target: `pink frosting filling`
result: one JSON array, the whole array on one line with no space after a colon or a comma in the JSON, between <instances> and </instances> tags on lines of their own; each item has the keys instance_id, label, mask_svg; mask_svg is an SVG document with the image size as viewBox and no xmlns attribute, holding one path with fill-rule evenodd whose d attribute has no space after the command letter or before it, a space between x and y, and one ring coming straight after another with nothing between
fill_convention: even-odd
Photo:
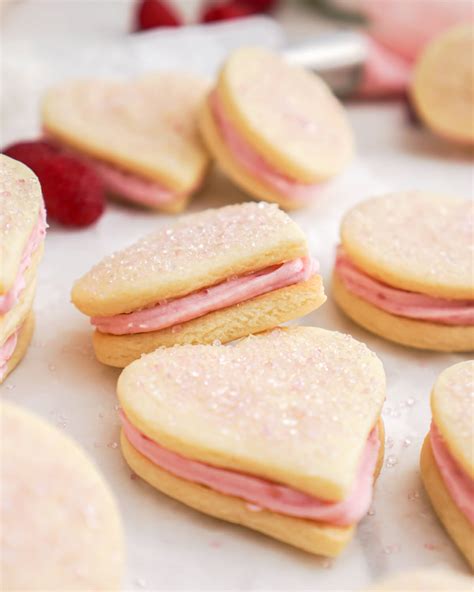
<instances>
[{"instance_id":1,"label":"pink frosting filling","mask_svg":"<svg viewBox=\"0 0 474 592\"><path fill-rule=\"evenodd\" d=\"M449 325L474 326L474 301L468 300L451 300L429 296L424 294L401 290L380 282L369 276L355 266L341 248L339 247L335 267L338 276L349 291L379 308L395 315Z\"/></svg>"},{"instance_id":2,"label":"pink frosting filling","mask_svg":"<svg viewBox=\"0 0 474 592\"><path fill-rule=\"evenodd\" d=\"M189 191L180 193L175 192L156 181L152 181L121 169L101 160L87 155L61 143L58 139L48 134L45 130L44 135L47 141L59 149L76 157L93 168L102 180L107 191L121 196L135 203L151 207L167 204L190 194L196 190L197 186L190 189Z\"/></svg>"},{"instance_id":3,"label":"pink frosting filling","mask_svg":"<svg viewBox=\"0 0 474 592\"><path fill-rule=\"evenodd\" d=\"M17 331L8 338L0 348L0 380L3 379L7 369L7 364L14 352L17 344L18 336L19 331Z\"/></svg>"},{"instance_id":4,"label":"pink frosting filling","mask_svg":"<svg viewBox=\"0 0 474 592\"><path fill-rule=\"evenodd\" d=\"M128 313L107 317L92 317L91 322L101 332L119 335L155 331L177 325L204 315L210 312L231 306L258 296L299 282L305 281L317 272L318 268L317 262L309 258L302 258L272 266L259 271L228 280L221 283L169 301L160 302L154 306Z\"/></svg>"},{"instance_id":5,"label":"pink frosting filling","mask_svg":"<svg viewBox=\"0 0 474 592\"><path fill-rule=\"evenodd\" d=\"M210 106L214 117L223 140L237 161L255 177L270 188L275 190L283 196L300 201L307 201L317 196L320 190L321 184L307 184L299 182L284 175L267 162L240 134L226 114L218 94L215 90L210 96Z\"/></svg>"},{"instance_id":6,"label":"pink frosting filling","mask_svg":"<svg viewBox=\"0 0 474 592\"><path fill-rule=\"evenodd\" d=\"M0 315L6 314L16 304L21 293L26 286L25 273L31 263L32 256L44 239L46 232L47 225L46 220L46 213L44 207L41 205L38 221L32 231L25 247L15 280L11 288L4 294L0 296Z\"/></svg>"},{"instance_id":7,"label":"pink frosting filling","mask_svg":"<svg viewBox=\"0 0 474 592\"><path fill-rule=\"evenodd\" d=\"M186 458L163 447L140 432L121 411L121 419L126 437L134 447L154 464L180 478L206 486L220 493L241 498L253 505L252 509L256 511L263 509L300 518L323 522L338 526L346 526L354 524L365 515L371 503L373 482L380 444L376 427L370 434L360 462L358 473L352 490L345 500L337 502L328 502L289 487L257 477L209 465Z\"/></svg>"},{"instance_id":8,"label":"pink frosting filling","mask_svg":"<svg viewBox=\"0 0 474 592\"><path fill-rule=\"evenodd\" d=\"M93 167L101 178L106 188L109 192L114 193L127 198L132 201L147 206L154 206L168 203L186 195L176 193L160 184L127 172L102 161L88 157L86 158L82 157L89 165Z\"/></svg>"},{"instance_id":9,"label":"pink frosting filling","mask_svg":"<svg viewBox=\"0 0 474 592\"><path fill-rule=\"evenodd\" d=\"M441 474L443 481L446 486L453 501L460 510L467 518L472 525L474 525L474 481L466 474L453 457L447 447L444 440L437 427L433 422L431 426L430 435L430 442L436 464Z\"/></svg>"}]
</instances>

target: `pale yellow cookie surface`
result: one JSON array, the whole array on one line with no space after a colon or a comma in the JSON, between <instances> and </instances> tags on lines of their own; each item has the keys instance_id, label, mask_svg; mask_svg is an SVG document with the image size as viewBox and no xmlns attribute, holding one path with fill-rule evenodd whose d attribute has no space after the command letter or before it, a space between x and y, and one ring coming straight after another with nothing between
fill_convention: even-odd
<instances>
[{"instance_id":1,"label":"pale yellow cookie surface","mask_svg":"<svg viewBox=\"0 0 474 592\"><path fill-rule=\"evenodd\" d=\"M474 480L474 447L473 443L474 435L474 361L470 360L453 365L442 372L435 383L431 397L431 404L433 419L443 437L450 452L457 462L470 477Z\"/></svg>"},{"instance_id":2,"label":"pale yellow cookie surface","mask_svg":"<svg viewBox=\"0 0 474 592\"><path fill-rule=\"evenodd\" d=\"M35 324L33 311L31 310L19 330L17 343L14 351L11 357L6 364L6 370L2 378L0 375L0 384L5 381L8 375L13 371L23 358L27 350L33 334Z\"/></svg>"},{"instance_id":3,"label":"pale yellow cookie surface","mask_svg":"<svg viewBox=\"0 0 474 592\"><path fill-rule=\"evenodd\" d=\"M424 122L432 131L445 138L463 144L474 146L474 26L465 24L444 32L427 45L416 64L412 81L411 92L417 111Z\"/></svg>"},{"instance_id":4,"label":"pale yellow cookie surface","mask_svg":"<svg viewBox=\"0 0 474 592\"><path fill-rule=\"evenodd\" d=\"M72 301L84 314L109 316L134 310L161 300L185 295L196 290L216 284L228 278L307 255L308 249L305 236L299 227L283 212L273 205L261 202L233 205L185 216L172 226L162 228L127 248L105 258L74 284L72 292Z\"/></svg>"},{"instance_id":5,"label":"pale yellow cookie surface","mask_svg":"<svg viewBox=\"0 0 474 592\"><path fill-rule=\"evenodd\" d=\"M244 339L233 346L186 345L160 349L134 362L123 371L118 381L118 394L122 407L132 423L147 436L179 454L218 466L249 473L288 485L327 500L344 500L353 484L368 436L379 418L385 395L385 376L381 362L366 346L346 335L309 326L276 330Z\"/></svg>"},{"instance_id":6,"label":"pale yellow cookie surface","mask_svg":"<svg viewBox=\"0 0 474 592\"><path fill-rule=\"evenodd\" d=\"M10 404L0 406L2 439L0 471L2 479L0 580L2 590L36 590L47 591L84 590L117 590L120 586L124 565L124 544L121 523L116 504L106 484L90 460L76 444L57 429L38 418Z\"/></svg>"},{"instance_id":7,"label":"pale yellow cookie surface","mask_svg":"<svg viewBox=\"0 0 474 592\"><path fill-rule=\"evenodd\" d=\"M255 511L254 507L240 498L222 494L209 488L177 477L154 464L133 447L122 431L121 438L121 448L126 461L135 473L161 492L197 510L214 517L247 527L311 553L331 557L338 556L351 539L354 532L354 526L338 527L314 521L296 518L262 509ZM383 423L379 420L379 435L381 443L375 478L379 473L383 462L384 448L384 434Z\"/></svg>"},{"instance_id":8,"label":"pale yellow cookie surface","mask_svg":"<svg viewBox=\"0 0 474 592\"><path fill-rule=\"evenodd\" d=\"M32 171L22 163L0 154L0 295L5 294L14 284L22 257L30 236L37 222L43 201L39 181Z\"/></svg>"},{"instance_id":9,"label":"pale yellow cookie surface","mask_svg":"<svg viewBox=\"0 0 474 592\"><path fill-rule=\"evenodd\" d=\"M271 329L282 323L304 316L319 307L326 300L320 276L315 276L309 280L268 293L230 307L215 311L177 326L153 332L117 336L94 331L93 344L97 359L104 364L123 368L138 358L144 353L150 353L162 346L168 347L179 344L212 344L215 340L225 343L252 334Z\"/></svg>"},{"instance_id":10,"label":"pale yellow cookie surface","mask_svg":"<svg viewBox=\"0 0 474 592\"><path fill-rule=\"evenodd\" d=\"M472 592L474 582L472 578L461 573L445 569L427 569L404 573L397 575L385 580L374 586L369 588L366 592Z\"/></svg>"},{"instance_id":11,"label":"pale yellow cookie surface","mask_svg":"<svg viewBox=\"0 0 474 592\"><path fill-rule=\"evenodd\" d=\"M332 278L332 295L343 312L355 322L373 333L391 341L413 348L449 352L465 352L474 351L474 326L459 326L445 325L398 316L388 313L350 292L339 278L335 271Z\"/></svg>"},{"instance_id":12,"label":"pale yellow cookie surface","mask_svg":"<svg viewBox=\"0 0 474 592\"><path fill-rule=\"evenodd\" d=\"M421 454L420 463L421 475L423 483L435 511L442 524L454 542L463 554L474 571L474 529L466 517L457 506L452 499L445 485L434 458L430 442L429 434L425 439Z\"/></svg>"},{"instance_id":13,"label":"pale yellow cookie surface","mask_svg":"<svg viewBox=\"0 0 474 592\"><path fill-rule=\"evenodd\" d=\"M322 80L312 73L288 64L278 55L262 48L241 48L232 53L222 68L217 85L217 93L230 120L250 145L281 173L302 182L312 183L326 179L339 172L353 155L353 138L343 107Z\"/></svg>"},{"instance_id":14,"label":"pale yellow cookie surface","mask_svg":"<svg viewBox=\"0 0 474 592\"><path fill-rule=\"evenodd\" d=\"M474 207L471 201L441 195L412 191L403 193L391 194L361 202L349 211L344 217L341 228L341 239L343 247L352 262L368 275L397 288L449 299L474 299L474 289L472 249L474 218Z\"/></svg>"},{"instance_id":15,"label":"pale yellow cookie surface","mask_svg":"<svg viewBox=\"0 0 474 592\"><path fill-rule=\"evenodd\" d=\"M276 190L263 183L250 173L235 159L227 146L224 142L220 134L210 110L208 101L204 101L202 105L199 114L199 120L200 130L208 148L222 169L239 187L243 189L252 197L279 204L283 209L290 210L302 207L308 202L295 199L289 198Z\"/></svg>"},{"instance_id":16,"label":"pale yellow cookie surface","mask_svg":"<svg viewBox=\"0 0 474 592\"><path fill-rule=\"evenodd\" d=\"M197 110L207 89L207 83L196 77L182 74L162 73L150 75L130 82L95 80L68 82L50 90L43 99L42 112L43 126L48 134L72 148L116 166L124 170L163 184L176 191L190 191L202 180L209 162L208 154L200 140L196 120Z\"/></svg>"}]
</instances>

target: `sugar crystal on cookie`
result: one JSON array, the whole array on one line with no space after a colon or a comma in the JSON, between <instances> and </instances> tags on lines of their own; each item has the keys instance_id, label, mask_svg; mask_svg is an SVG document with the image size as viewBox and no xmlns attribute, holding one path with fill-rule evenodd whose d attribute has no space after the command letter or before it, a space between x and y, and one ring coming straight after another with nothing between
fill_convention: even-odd
<instances>
[{"instance_id":1,"label":"sugar crystal on cookie","mask_svg":"<svg viewBox=\"0 0 474 592\"><path fill-rule=\"evenodd\" d=\"M243 243L254 245L278 229L287 225L290 221L276 205L248 203L243 206L231 206L217 210L211 210L183 219L171 228L162 229L144 238L128 248L107 257L94 267L88 275L90 289L100 291L102 282L113 283L118 276L123 280L133 282L147 274L173 270L187 269L190 260L201 261L225 252L231 251Z\"/></svg>"},{"instance_id":2,"label":"sugar crystal on cookie","mask_svg":"<svg viewBox=\"0 0 474 592\"><path fill-rule=\"evenodd\" d=\"M179 416L197 414L206 416L209 429L224 432L237 442L253 435L261 437L279 447L296 446L299 441L312 440L311 449L331 457L334 441L343 436L350 442L359 441L350 424L341 420L349 413L356 418L367 419L382 405L385 385L383 375L374 373L369 368L377 358L364 345L343 334L322 335L320 347L316 347L308 338L276 329L265 342L265 353L262 357L262 338L251 336L233 347L181 346L160 350L142 358L140 375L137 379L137 388L160 402L160 411L168 422ZM342 392L352 392L354 396L340 397ZM307 462L308 458L300 458L301 463Z\"/></svg>"}]
</instances>

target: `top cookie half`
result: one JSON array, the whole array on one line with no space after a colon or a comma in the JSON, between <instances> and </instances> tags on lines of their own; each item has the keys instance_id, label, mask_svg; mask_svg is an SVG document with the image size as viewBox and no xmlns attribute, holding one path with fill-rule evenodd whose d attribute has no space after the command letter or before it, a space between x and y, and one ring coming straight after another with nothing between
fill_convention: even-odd
<instances>
[{"instance_id":1,"label":"top cookie half","mask_svg":"<svg viewBox=\"0 0 474 592\"><path fill-rule=\"evenodd\" d=\"M413 191L370 199L357 205L347 213L343 220L341 230L341 240L343 248L354 263L370 276L397 288L449 299L474 299L474 272L473 265L474 243L474 210L472 202L448 196Z\"/></svg>"},{"instance_id":2,"label":"top cookie half","mask_svg":"<svg viewBox=\"0 0 474 592\"><path fill-rule=\"evenodd\" d=\"M42 106L42 123L45 131L52 139L56 139L63 145L137 175L162 184L176 191L185 192L192 190L204 176L209 158L197 131L196 112L207 88L207 83L199 78L183 74L159 73L128 82L100 80L87 80L68 82L51 89L44 98Z\"/></svg>"},{"instance_id":3,"label":"top cookie half","mask_svg":"<svg viewBox=\"0 0 474 592\"><path fill-rule=\"evenodd\" d=\"M106 316L133 311L164 299L175 298L218 283L231 277L262 269L269 266L308 255L306 238L300 228L283 212L275 205L263 203L244 203L184 216L172 226L162 228L125 249L105 258L77 281L72 290L72 300L81 311L90 316Z\"/></svg>"},{"instance_id":4,"label":"top cookie half","mask_svg":"<svg viewBox=\"0 0 474 592\"><path fill-rule=\"evenodd\" d=\"M302 182L312 183L329 178L341 170L353 154L353 137L342 106L325 83L320 78L301 68L292 66L276 54L261 48L243 48L234 52L225 63L218 78L217 91L226 112L243 137L272 165L278 170L283 171L290 177Z\"/></svg>"}]
</instances>

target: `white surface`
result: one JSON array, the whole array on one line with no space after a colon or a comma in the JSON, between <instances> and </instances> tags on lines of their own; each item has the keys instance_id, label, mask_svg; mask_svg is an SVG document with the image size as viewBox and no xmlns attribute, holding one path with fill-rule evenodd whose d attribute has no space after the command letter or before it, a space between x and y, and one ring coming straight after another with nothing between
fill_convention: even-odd
<instances>
[{"instance_id":1,"label":"white surface","mask_svg":"<svg viewBox=\"0 0 474 592\"><path fill-rule=\"evenodd\" d=\"M79 442L94 458L118 498L127 534L128 556L126 590L358 590L375 579L403 569L444 564L467 572L466 566L437 521L422 490L418 470L418 453L430 422L429 393L436 376L444 367L467 358L463 356L422 353L392 345L363 331L338 312L331 300L329 280L340 217L351 204L380 191L409 188L432 189L468 197L472 194L472 169L464 154L436 142L426 134L408 126L402 105L351 105L349 112L358 139L359 157L346 173L329 185L317 203L293 216L307 232L313 254L320 259L329 299L321 309L305 318L305 323L347 332L366 342L384 360L389 389L384 412L387 434L386 464L376 488L373 508L358 528L355 539L338 560L331 561L311 556L254 533L201 515L161 495L138 479L132 479L117 446L118 436L115 385L119 372L96 363L91 351L89 322L68 303L71 283L103 255L130 242L171 218L111 204L99 224L87 230L71 232L54 226L49 230L36 303L37 327L33 343L24 361L1 388L2 396L39 413ZM38 92L53 78L63 77L68 60L71 71L82 72L91 66L91 55L98 55L95 45L79 53L79 61L71 57L79 44L72 42L59 54L52 36L45 45L28 31L28 46L18 31L14 8L5 24L3 75L7 72L7 112L3 113L2 131L10 140L34 132ZM272 27L248 32L240 23L227 29L218 42L194 29L192 64L204 69L217 63L224 39L227 47L243 34L251 34L274 45L280 33ZM192 210L243 200L245 196L218 175L213 175L204 191L192 201ZM165 37L166 52L155 48L161 64L172 58L177 64L180 43L176 35ZM105 54L97 67L114 72L122 69L122 52L115 50L111 66ZM128 73L153 56L141 49L123 70ZM11 51L14 45L25 50L20 54Z\"/></svg>"}]
</instances>

